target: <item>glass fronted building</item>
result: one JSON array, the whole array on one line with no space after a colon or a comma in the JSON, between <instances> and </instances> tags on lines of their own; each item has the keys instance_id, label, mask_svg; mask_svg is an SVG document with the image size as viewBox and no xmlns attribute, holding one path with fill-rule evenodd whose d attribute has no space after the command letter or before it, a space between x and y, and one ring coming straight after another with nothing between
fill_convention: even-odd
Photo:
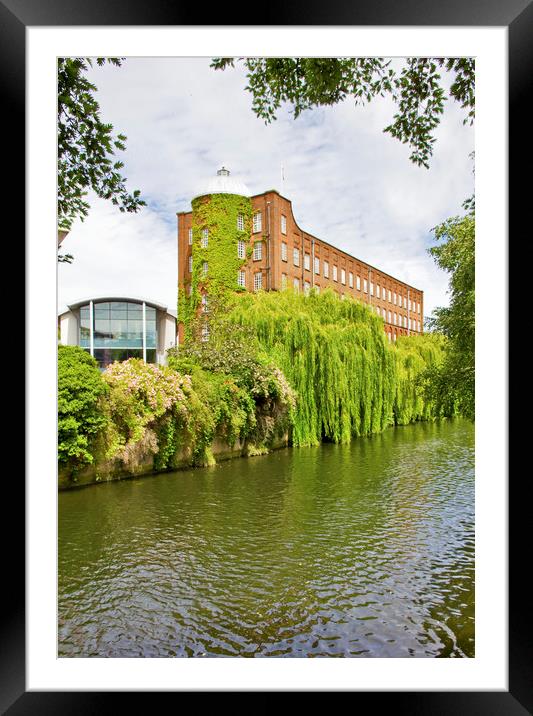
<instances>
[{"instance_id":1,"label":"glass fronted building","mask_svg":"<svg viewBox=\"0 0 533 716\"><path fill-rule=\"evenodd\" d=\"M169 347L175 345L176 335L176 316L169 312L166 307L140 299L124 298L106 298L102 299L90 299L72 304L59 316L61 333L61 343L78 345L92 354L102 369L114 361L122 361L132 357L140 358L149 363L165 363L165 354Z\"/></svg>"}]
</instances>

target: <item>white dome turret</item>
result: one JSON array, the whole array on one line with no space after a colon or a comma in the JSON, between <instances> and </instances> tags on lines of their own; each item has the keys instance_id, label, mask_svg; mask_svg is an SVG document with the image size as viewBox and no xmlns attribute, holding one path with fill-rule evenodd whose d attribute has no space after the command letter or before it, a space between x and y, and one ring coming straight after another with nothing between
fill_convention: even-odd
<instances>
[{"instance_id":1,"label":"white dome turret","mask_svg":"<svg viewBox=\"0 0 533 716\"><path fill-rule=\"evenodd\" d=\"M250 197L250 190L243 182L230 176L230 171L223 166L222 168L217 171L217 175L211 178L199 187L198 191L194 194L193 199L202 196L212 194L233 194Z\"/></svg>"}]
</instances>

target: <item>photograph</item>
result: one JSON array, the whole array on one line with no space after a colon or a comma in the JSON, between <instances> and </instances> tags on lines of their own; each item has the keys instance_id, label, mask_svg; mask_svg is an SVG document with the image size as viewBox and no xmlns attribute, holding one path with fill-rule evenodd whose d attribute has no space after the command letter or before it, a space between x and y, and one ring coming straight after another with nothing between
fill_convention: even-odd
<instances>
[{"instance_id":1,"label":"photograph","mask_svg":"<svg viewBox=\"0 0 533 716\"><path fill-rule=\"evenodd\" d=\"M475 403L476 269L476 58L472 56L192 56L80 55L57 56L57 659L82 658L216 658L476 659L476 407Z\"/></svg>"}]
</instances>

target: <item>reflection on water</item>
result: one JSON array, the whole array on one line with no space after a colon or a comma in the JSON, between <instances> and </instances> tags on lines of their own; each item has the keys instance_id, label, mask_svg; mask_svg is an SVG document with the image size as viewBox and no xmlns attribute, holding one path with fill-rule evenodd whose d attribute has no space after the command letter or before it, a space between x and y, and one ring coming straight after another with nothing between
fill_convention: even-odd
<instances>
[{"instance_id":1,"label":"reflection on water","mask_svg":"<svg viewBox=\"0 0 533 716\"><path fill-rule=\"evenodd\" d=\"M466 421L458 420L401 427L345 446L326 444L316 448L285 449L265 456L230 461L211 467L101 485L59 494L59 656L166 657L206 656L347 657L474 657L474 427Z\"/></svg>"}]
</instances>

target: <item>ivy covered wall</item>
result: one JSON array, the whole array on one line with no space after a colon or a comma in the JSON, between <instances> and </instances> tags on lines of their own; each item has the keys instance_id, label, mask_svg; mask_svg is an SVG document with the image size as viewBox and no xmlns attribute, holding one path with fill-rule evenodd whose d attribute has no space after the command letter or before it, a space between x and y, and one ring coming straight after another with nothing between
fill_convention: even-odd
<instances>
[{"instance_id":1,"label":"ivy covered wall","mask_svg":"<svg viewBox=\"0 0 533 716\"><path fill-rule=\"evenodd\" d=\"M250 245L252 216L252 204L249 198L233 194L211 194L195 198L192 202L192 270L190 283L185 285L178 297L178 319L183 323L185 340L197 337L194 333L203 322L197 320L202 315L202 296L206 295L208 311L205 315L205 320L227 305L236 292L246 291L236 283L238 272L250 255L252 250ZM245 244L245 258L238 257L238 243L241 239ZM207 246L202 243L204 230L207 230ZM203 271L207 264L207 274Z\"/></svg>"}]
</instances>

